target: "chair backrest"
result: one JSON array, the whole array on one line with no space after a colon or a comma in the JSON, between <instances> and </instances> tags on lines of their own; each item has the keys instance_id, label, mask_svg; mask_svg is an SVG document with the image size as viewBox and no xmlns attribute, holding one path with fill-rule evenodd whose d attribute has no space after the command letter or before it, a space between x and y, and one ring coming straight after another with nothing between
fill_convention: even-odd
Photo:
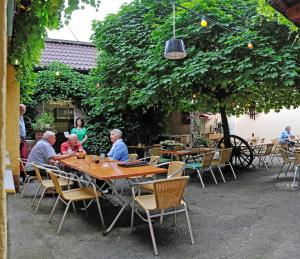
<instances>
[{"instance_id":1,"label":"chair backrest","mask_svg":"<svg viewBox=\"0 0 300 259\"><path fill-rule=\"evenodd\" d=\"M128 162L133 162L131 161L137 160L138 155L135 153L130 153L132 154L128 154Z\"/></svg>"},{"instance_id":2,"label":"chair backrest","mask_svg":"<svg viewBox=\"0 0 300 259\"><path fill-rule=\"evenodd\" d=\"M230 160L232 152L233 149L231 148L225 148L227 149L223 149L221 150L220 159L220 163L228 163Z\"/></svg>"},{"instance_id":3,"label":"chair backrest","mask_svg":"<svg viewBox=\"0 0 300 259\"><path fill-rule=\"evenodd\" d=\"M297 161L297 166L299 166L300 164L300 150L296 150L295 154Z\"/></svg>"},{"instance_id":4,"label":"chair backrest","mask_svg":"<svg viewBox=\"0 0 300 259\"><path fill-rule=\"evenodd\" d=\"M27 178L28 175L26 171L25 164L26 166L26 160L21 158L18 158L19 163L20 161L21 168Z\"/></svg>"},{"instance_id":5,"label":"chair backrest","mask_svg":"<svg viewBox=\"0 0 300 259\"><path fill-rule=\"evenodd\" d=\"M64 198L61 186L60 185L58 179L57 174L54 173L49 170L47 170L47 172L49 175L53 183L57 193L63 198Z\"/></svg>"},{"instance_id":6,"label":"chair backrest","mask_svg":"<svg viewBox=\"0 0 300 259\"><path fill-rule=\"evenodd\" d=\"M38 180L39 180L41 183L43 179L42 178L40 172L40 170L37 165L33 163L32 166L33 164L34 170Z\"/></svg>"},{"instance_id":7,"label":"chair backrest","mask_svg":"<svg viewBox=\"0 0 300 259\"><path fill-rule=\"evenodd\" d=\"M179 177L182 176L183 170L185 169L185 165L186 165L184 162L180 161L171 161L173 162L169 162L168 171L167 175L173 177L171 178L175 177Z\"/></svg>"},{"instance_id":8,"label":"chair backrest","mask_svg":"<svg viewBox=\"0 0 300 259\"><path fill-rule=\"evenodd\" d=\"M288 156L288 151L284 149L280 148L282 149L279 149L279 151L284 162L290 163L290 158Z\"/></svg>"},{"instance_id":9,"label":"chair backrest","mask_svg":"<svg viewBox=\"0 0 300 259\"><path fill-rule=\"evenodd\" d=\"M154 147L148 150L148 151L151 156L161 156L161 148L158 147Z\"/></svg>"},{"instance_id":10,"label":"chair backrest","mask_svg":"<svg viewBox=\"0 0 300 259\"><path fill-rule=\"evenodd\" d=\"M156 166L158 164L160 157L161 156L151 156L150 158L149 165L152 166Z\"/></svg>"},{"instance_id":11,"label":"chair backrest","mask_svg":"<svg viewBox=\"0 0 300 259\"><path fill-rule=\"evenodd\" d=\"M279 144L279 139L277 138L273 139L270 141L274 144Z\"/></svg>"},{"instance_id":12,"label":"chair backrest","mask_svg":"<svg viewBox=\"0 0 300 259\"><path fill-rule=\"evenodd\" d=\"M267 144L266 150L265 151L265 155L270 155L272 152L274 145L275 144Z\"/></svg>"},{"instance_id":13,"label":"chair backrest","mask_svg":"<svg viewBox=\"0 0 300 259\"><path fill-rule=\"evenodd\" d=\"M206 168L211 166L211 162L212 162L214 156L214 152L210 152L212 153L205 153L202 158L202 168Z\"/></svg>"},{"instance_id":14,"label":"chair backrest","mask_svg":"<svg viewBox=\"0 0 300 259\"><path fill-rule=\"evenodd\" d=\"M156 208L159 209L164 209L177 207L181 205L182 197L183 199L183 194L189 178L188 176L183 176L179 177L160 180L158 180L153 183L156 203Z\"/></svg>"}]
</instances>

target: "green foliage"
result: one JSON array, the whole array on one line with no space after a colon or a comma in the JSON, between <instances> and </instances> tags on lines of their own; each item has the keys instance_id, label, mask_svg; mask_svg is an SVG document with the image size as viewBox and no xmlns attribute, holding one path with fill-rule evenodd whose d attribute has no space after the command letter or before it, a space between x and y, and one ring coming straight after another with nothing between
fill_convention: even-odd
<instances>
[{"instance_id":1,"label":"green foliage","mask_svg":"<svg viewBox=\"0 0 300 259\"><path fill-rule=\"evenodd\" d=\"M288 26L292 32L293 31L298 32L299 30L300 29L296 26L284 16L273 8L268 2L270 1L263 0L259 0L258 3L259 3L258 12L265 16L268 19L272 21L277 21L279 24Z\"/></svg>"},{"instance_id":2,"label":"green foliage","mask_svg":"<svg viewBox=\"0 0 300 259\"><path fill-rule=\"evenodd\" d=\"M36 114L35 109L37 105L43 102L52 100L54 101L61 100L65 100L72 99L80 106L83 97L89 97L90 94L86 85L87 75L82 74L77 72L73 70L68 66L57 62L53 62L44 70L38 71L35 76L32 91L29 97L25 103L27 106L27 111L26 115L30 121L34 121ZM27 128L30 134L30 125L27 125ZM21 93L24 97L24 89L22 89ZM57 76L57 72L59 73Z\"/></svg>"},{"instance_id":3,"label":"green foliage","mask_svg":"<svg viewBox=\"0 0 300 259\"><path fill-rule=\"evenodd\" d=\"M160 18L171 11L164 9L150 1L135 1L130 4L123 6L118 14L114 15L110 15L102 22L95 22L93 26L95 31L93 38L95 44L99 51L97 66L92 72L89 84L89 89L91 92L91 97L84 99L83 104L87 109L90 119L89 128L98 139L90 143L95 151L100 146L107 149L110 145L108 140L109 130L113 128L119 128L123 130L125 142L136 144L140 142L146 144L153 143L158 135L166 128L165 123L168 113L163 104L164 98L160 99L156 99L149 102L147 94L143 94L139 96L135 94L139 89L145 86L140 84L137 77L139 71L138 62L143 59L147 58L146 49L151 46L150 38L152 29L162 22Z\"/></svg>"},{"instance_id":4,"label":"green foliage","mask_svg":"<svg viewBox=\"0 0 300 259\"><path fill-rule=\"evenodd\" d=\"M186 44L188 55L185 59L176 61L166 60L163 55L165 41L172 37L172 16L169 1L160 1L136 0L127 5L116 15L110 15L105 21L94 23L94 41L100 52L97 68L93 73L93 85L99 84L99 89L94 89L94 108L90 111L95 114L100 113L107 119L106 113L122 113L131 109L135 112L137 108L147 110L152 107L168 114L179 107L185 111L198 110L216 112L222 111L222 121L224 127L228 126L227 121L223 121L223 116L227 114L238 115L247 112L249 108L254 106L259 111L267 112L271 109L279 109L286 107L298 106L300 101L299 90L299 43L287 27L268 20L257 13L258 0L217 0L211 1L201 0L177 1L182 5L208 17L214 16L218 23L209 22L209 26L205 28L199 26L200 19L189 12L178 7L176 15L176 32L177 38L182 38ZM253 43L254 49L246 48L249 40ZM192 101L192 97L195 93L197 97ZM235 28L229 31L224 27Z\"/></svg>"},{"instance_id":5,"label":"green foliage","mask_svg":"<svg viewBox=\"0 0 300 259\"><path fill-rule=\"evenodd\" d=\"M8 60L10 64L15 64L17 59L19 64L18 71L18 79L24 89L23 93L29 92L29 94L33 91L32 85L34 81L33 70L34 66L39 63L41 52L44 47L44 40L47 35L46 29L58 29L63 26L63 15L66 24L70 20L72 12L80 8L85 5L90 5L98 8L101 0L54 0L48 1L34 0L16 0L16 11L14 17L13 33L8 50ZM30 95L24 93L21 100L30 101Z\"/></svg>"},{"instance_id":6,"label":"green foliage","mask_svg":"<svg viewBox=\"0 0 300 259\"><path fill-rule=\"evenodd\" d=\"M36 122L32 124L33 129L36 131L42 131L46 129L52 128L52 127L54 123L54 115L52 113L48 112L43 112L38 118L37 116Z\"/></svg>"}]
</instances>

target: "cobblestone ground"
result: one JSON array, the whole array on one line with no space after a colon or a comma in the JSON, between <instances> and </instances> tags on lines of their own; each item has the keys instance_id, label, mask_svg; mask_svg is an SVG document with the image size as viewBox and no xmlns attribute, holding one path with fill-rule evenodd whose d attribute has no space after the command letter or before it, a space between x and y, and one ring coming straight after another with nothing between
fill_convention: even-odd
<instances>
[{"instance_id":1,"label":"cobblestone ground","mask_svg":"<svg viewBox=\"0 0 300 259\"><path fill-rule=\"evenodd\" d=\"M190 209L190 215L195 241L195 245L191 244L184 215L178 215L175 227L173 217L165 217L163 226L156 222L153 227L158 246L159 258L267 258L273 259L286 258L300 258L300 226L298 219L300 212L299 191L290 189L289 185L292 181L292 172L277 179L275 174L278 168L266 171L262 168L256 168L237 173L239 179L235 181L229 173L225 173L226 183L222 183L220 176L218 180L219 184L215 185L209 176L205 177L206 189L202 188L197 178L192 177L189 183L185 197ZM71 209L67 216L60 235L56 235L56 231L63 212L64 207L60 206L57 210L51 223L46 222L55 199L51 196L44 199L37 215L33 215L33 209L30 205L36 185L32 185L30 191L22 199L18 196L8 195L8 238L9 258L146 258L154 257L148 224L137 220L134 234L130 233L130 209L128 208L111 233L104 238L96 207L92 206L87 217L80 210L75 215ZM106 224L110 223L118 211L119 207L114 207L105 200L100 200Z\"/></svg>"}]
</instances>

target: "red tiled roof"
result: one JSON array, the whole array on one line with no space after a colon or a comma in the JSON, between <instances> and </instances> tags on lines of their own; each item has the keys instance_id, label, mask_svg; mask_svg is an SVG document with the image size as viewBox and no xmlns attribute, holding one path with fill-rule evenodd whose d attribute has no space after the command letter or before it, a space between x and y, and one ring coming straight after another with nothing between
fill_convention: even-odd
<instances>
[{"instance_id":1,"label":"red tiled roof","mask_svg":"<svg viewBox=\"0 0 300 259\"><path fill-rule=\"evenodd\" d=\"M58 61L64 64L71 66L73 69L81 71L87 71L96 66L96 60L97 52L95 47L92 43L55 39L46 39L45 44L45 48L43 51L40 63L39 68L46 66L55 61Z\"/></svg>"},{"instance_id":2,"label":"red tiled roof","mask_svg":"<svg viewBox=\"0 0 300 259\"><path fill-rule=\"evenodd\" d=\"M286 17L298 27L300 28L300 1L298 0L270 0L269 2L272 7L274 8Z\"/></svg>"}]
</instances>

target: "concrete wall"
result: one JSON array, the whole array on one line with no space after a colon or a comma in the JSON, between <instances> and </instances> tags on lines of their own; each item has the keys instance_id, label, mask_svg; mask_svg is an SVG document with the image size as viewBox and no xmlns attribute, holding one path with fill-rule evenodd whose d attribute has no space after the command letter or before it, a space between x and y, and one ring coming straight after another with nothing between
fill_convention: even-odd
<instances>
[{"instance_id":1,"label":"concrete wall","mask_svg":"<svg viewBox=\"0 0 300 259\"><path fill-rule=\"evenodd\" d=\"M233 117L230 118L234 125L233 126L235 133L233 134L240 136L245 139L250 138L252 133L256 136L261 138L265 137L267 141L275 138L279 138L280 134L288 124L292 129L292 133L296 135L300 135L300 108L297 109L290 109L292 110L285 109L277 113L273 111L267 114L261 113L256 116L255 120L250 119L249 115L244 115L237 118Z\"/></svg>"},{"instance_id":2,"label":"concrete wall","mask_svg":"<svg viewBox=\"0 0 300 259\"><path fill-rule=\"evenodd\" d=\"M7 50L6 29L6 25L7 19L6 14L7 0L1 0L0 3L0 258L6 258L7 252L7 233L6 210L6 195L4 191L4 186L3 178L5 167L5 161L6 139L6 103L6 72Z\"/></svg>"},{"instance_id":3,"label":"concrete wall","mask_svg":"<svg viewBox=\"0 0 300 259\"><path fill-rule=\"evenodd\" d=\"M19 147L20 143L19 134L19 112L20 88L16 81L15 76L15 68L10 64L7 68L7 100L9 100L6 105L6 143L7 149L11 163L16 189L18 192L20 179L19 174L19 164L17 160L19 156Z\"/></svg>"}]
</instances>

